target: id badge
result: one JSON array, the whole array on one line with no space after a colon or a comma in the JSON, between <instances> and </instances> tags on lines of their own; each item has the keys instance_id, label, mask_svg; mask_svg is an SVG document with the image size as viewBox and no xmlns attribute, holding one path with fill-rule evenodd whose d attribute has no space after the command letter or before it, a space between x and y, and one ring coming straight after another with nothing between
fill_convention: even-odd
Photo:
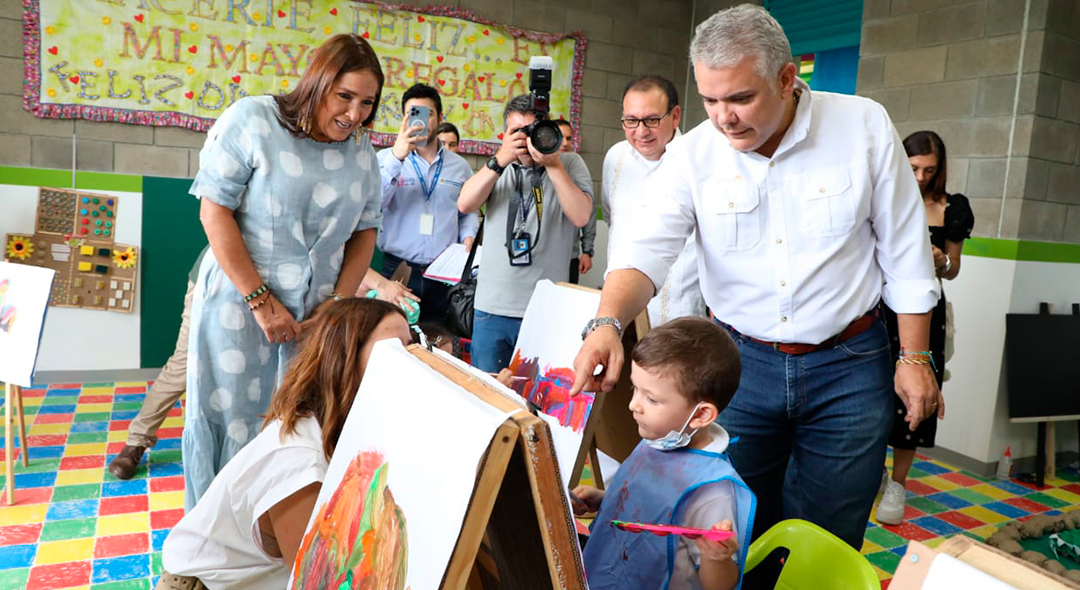
<instances>
[{"instance_id":1,"label":"id badge","mask_svg":"<svg viewBox=\"0 0 1080 590\"><path fill-rule=\"evenodd\" d=\"M513 255L510 260L511 266L531 266L531 253L527 253L531 246L531 235L525 232L519 232L511 241L511 251Z\"/></svg>"},{"instance_id":2,"label":"id badge","mask_svg":"<svg viewBox=\"0 0 1080 590\"><path fill-rule=\"evenodd\" d=\"M433 235L434 225L434 215L429 213L422 213L420 216L419 231L420 235L429 236Z\"/></svg>"}]
</instances>

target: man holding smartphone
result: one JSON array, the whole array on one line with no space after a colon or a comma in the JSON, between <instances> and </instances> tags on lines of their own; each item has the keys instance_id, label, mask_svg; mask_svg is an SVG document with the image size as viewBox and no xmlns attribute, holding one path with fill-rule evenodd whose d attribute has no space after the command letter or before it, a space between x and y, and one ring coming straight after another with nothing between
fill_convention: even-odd
<instances>
[{"instance_id":1,"label":"man holding smartphone","mask_svg":"<svg viewBox=\"0 0 1080 590\"><path fill-rule=\"evenodd\" d=\"M394 146L378 153L382 185L383 227L376 243L385 256L379 274L387 280L403 260L412 270L407 289L420 299L420 321L442 322L446 313L448 286L444 283L424 278L423 273L431 262L450 245L461 241L470 250L479 226L477 213L459 213L457 202L462 186L473 172L465 159L447 149L435 136L441 117L441 98L435 87L417 83L402 94L402 124ZM372 283L382 283L381 291L392 286L368 273ZM398 287L398 302L410 294Z\"/></svg>"},{"instance_id":2,"label":"man holding smartphone","mask_svg":"<svg viewBox=\"0 0 1080 590\"><path fill-rule=\"evenodd\" d=\"M458 204L460 212L474 213L486 203L486 246L482 251L474 305L472 356L474 366L489 372L496 372L509 365L523 316L537 280L567 281L572 242L579 229L588 223L593 207L591 178L583 159L575 153L540 154L522 129L539 119L529 95L519 95L508 102L503 115L505 128L502 146L484 167L465 183Z\"/></svg>"}]
</instances>

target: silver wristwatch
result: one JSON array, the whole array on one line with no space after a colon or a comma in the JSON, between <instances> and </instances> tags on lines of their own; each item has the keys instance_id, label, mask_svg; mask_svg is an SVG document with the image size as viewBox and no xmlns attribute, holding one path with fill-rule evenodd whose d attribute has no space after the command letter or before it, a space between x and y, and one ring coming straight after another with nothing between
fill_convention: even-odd
<instances>
[{"instance_id":1,"label":"silver wristwatch","mask_svg":"<svg viewBox=\"0 0 1080 590\"><path fill-rule=\"evenodd\" d=\"M621 338L623 333L623 329L619 320L613 317L599 317L589 321L583 330L581 336L584 341L590 333L600 326L609 325L613 327L617 332L618 336Z\"/></svg>"}]
</instances>

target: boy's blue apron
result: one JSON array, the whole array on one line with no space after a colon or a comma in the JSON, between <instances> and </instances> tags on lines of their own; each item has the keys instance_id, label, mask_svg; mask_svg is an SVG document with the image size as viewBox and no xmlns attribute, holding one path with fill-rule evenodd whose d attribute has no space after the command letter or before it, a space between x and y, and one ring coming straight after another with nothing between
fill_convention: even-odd
<instances>
[{"instance_id":1,"label":"boy's blue apron","mask_svg":"<svg viewBox=\"0 0 1080 590\"><path fill-rule=\"evenodd\" d=\"M737 507L740 572L744 565L752 531L756 499L737 473L726 455L685 448L672 451L659 451L642 442L620 467L607 490L583 554L584 563L589 585L592 590L667 589L672 575L678 537L621 531L610 525L613 520L644 523L681 525L688 498L698 487L727 480L733 484Z\"/></svg>"}]
</instances>

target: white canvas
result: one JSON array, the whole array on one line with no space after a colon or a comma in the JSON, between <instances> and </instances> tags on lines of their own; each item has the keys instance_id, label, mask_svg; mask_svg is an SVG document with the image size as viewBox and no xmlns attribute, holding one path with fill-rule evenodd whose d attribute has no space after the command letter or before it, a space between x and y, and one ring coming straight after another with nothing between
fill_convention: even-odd
<instances>
[{"instance_id":1,"label":"white canvas","mask_svg":"<svg viewBox=\"0 0 1080 590\"><path fill-rule=\"evenodd\" d=\"M523 319L510 369L515 375L527 379L513 382L513 387L519 394L539 406L551 428L557 459L564 485L568 485L573 465L582 445L585 424L594 399L592 393L583 393L573 398L567 397L567 391L572 384L574 375L572 368L574 359L581 346L581 330L595 315L600 299L600 293L561 285L546 280L538 282Z\"/></svg>"},{"instance_id":2,"label":"white canvas","mask_svg":"<svg viewBox=\"0 0 1080 590\"><path fill-rule=\"evenodd\" d=\"M55 271L51 269L4 262L0 262L0 381L30 388L38 354L44 320Z\"/></svg>"},{"instance_id":3,"label":"white canvas","mask_svg":"<svg viewBox=\"0 0 1080 590\"><path fill-rule=\"evenodd\" d=\"M319 552L312 532L323 530L322 539L348 537L349 521L359 515L373 525L360 524L360 535L351 546L347 538L322 545L339 550L334 555L359 557L355 548L363 541L380 554L371 568L383 577L365 579L372 588L438 588L456 543L473 490L477 468L498 426L508 417L428 367L405 350L398 341L386 340L374 345L367 370L327 472L300 554L330 556L330 551ZM343 581L352 581L348 587L357 587L360 579L353 575L347 579L337 567L328 568L332 573L313 575L301 556L290 589L339 588ZM324 519L328 502L341 487L337 505L341 519ZM385 466L368 477L360 459Z\"/></svg>"}]
</instances>

